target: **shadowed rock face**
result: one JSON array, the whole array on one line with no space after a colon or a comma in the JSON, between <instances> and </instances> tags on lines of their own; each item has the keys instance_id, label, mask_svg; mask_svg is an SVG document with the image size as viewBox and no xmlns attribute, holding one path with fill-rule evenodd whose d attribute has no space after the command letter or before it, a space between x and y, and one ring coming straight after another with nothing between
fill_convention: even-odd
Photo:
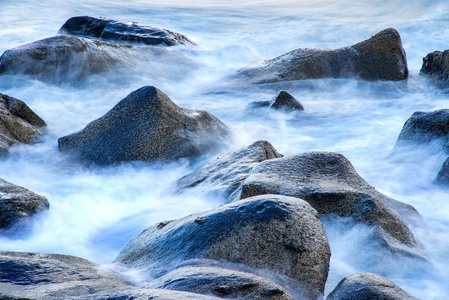
<instances>
[{"instance_id":1,"label":"shadowed rock face","mask_svg":"<svg viewBox=\"0 0 449 300\"><path fill-rule=\"evenodd\" d=\"M171 46L181 44L189 44L194 45L196 44L182 34L176 33L169 30L150 26L142 25L132 22L125 22L103 18L98 18L86 16L76 16L78 17L73 17L66 21L59 31L59 34L66 34L85 37L91 37L97 39L115 42L130 43L139 43L147 45L160 45Z\"/></svg>"},{"instance_id":2,"label":"shadowed rock face","mask_svg":"<svg viewBox=\"0 0 449 300\"><path fill-rule=\"evenodd\" d=\"M179 107L165 94L153 86L145 86L131 93L102 117L90 123L80 132L63 137L58 140L59 150L65 152L71 152L88 161L101 165L138 160L148 161L153 160L173 160L181 158L192 158L209 152L222 145L229 136L229 130L222 122L212 115L205 111L186 109Z\"/></svg>"},{"instance_id":3,"label":"shadowed rock face","mask_svg":"<svg viewBox=\"0 0 449 300\"><path fill-rule=\"evenodd\" d=\"M264 61L260 66L251 67L241 70L236 77L247 77L251 82L262 83L267 83L283 81L323 78L358 77L367 80L388 80L395 81L407 79L408 75L408 71L405 52L403 48L399 34L395 29L389 28L378 33L369 39L351 46L334 50L312 49L297 49L280 56L273 59Z\"/></svg>"},{"instance_id":4,"label":"shadowed rock face","mask_svg":"<svg viewBox=\"0 0 449 300\"><path fill-rule=\"evenodd\" d=\"M328 296L325 300L350 300L354 299L362 300L367 299L402 300L420 300L410 295L394 283L383 276L371 273L357 273L344 278Z\"/></svg>"},{"instance_id":5,"label":"shadowed rock face","mask_svg":"<svg viewBox=\"0 0 449 300\"><path fill-rule=\"evenodd\" d=\"M46 123L37 115L22 101L17 99L0 93L0 155L7 153L10 147L15 144L20 143L28 144L31 143L41 136Z\"/></svg>"},{"instance_id":6,"label":"shadowed rock face","mask_svg":"<svg viewBox=\"0 0 449 300\"><path fill-rule=\"evenodd\" d=\"M238 188L238 187L248 175L252 169L259 163L265 160L282 157L270 143L266 141L258 141L247 147L235 152L230 153L217 159L192 173L181 178L177 182L177 192L200 185L204 186L212 192L227 197Z\"/></svg>"},{"instance_id":7,"label":"shadowed rock face","mask_svg":"<svg viewBox=\"0 0 449 300\"><path fill-rule=\"evenodd\" d=\"M439 51L435 51L426 55L423 59L423 63L422 67L420 71L420 75L427 76L433 80L436 85L443 88L449 86L449 50L442 51L444 52Z\"/></svg>"},{"instance_id":8,"label":"shadowed rock face","mask_svg":"<svg viewBox=\"0 0 449 300\"><path fill-rule=\"evenodd\" d=\"M294 300L294 297L289 294L283 287L265 278L250 273L232 270L219 267L193 267L187 266L175 270L145 285L145 287L163 289L185 291L215 296L224 298L253 299L273 299Z\"/></svg>"},{"instance_id":9,"label":"shadowed rock face","mask_svg":"<svg viewBox=\"0 0 449 300\"><path fill-rule=\"evenodd\" d=\"M437 177L437 181L443 184L448 185L449 185L449 158L447 159L446 159L438 173Z\"/></svg>"},{"instance_id":10,"label":"shadowed rock face","mask_svg":"<svg viewBox=\"0 0 449 300\"><path fill-rule=\"evenodd\" d=\"M163 275L189 260L207 259L240 264L253 268L269 270L294 279L303 284L305 297L314 299L323 292L329 267L330 249L324 229L315 210L303 200L277 195L265 195L222 206L210 211L191 215L181 219L161 223L147 229L134 239L121 251L114 262L128 267L146 270L151 276L158 277Z\"/></svg>"},{"instance_id":11,"label":"shadowed rock face","mask_svg":"<svg viewBox=\"0 0 449 300\"><path fill-rule=\"evenodd\" d=\"M0 178L0 234L15 237L25 234L31 227L33 215L46 211L49 207L49 203L46 198L28 190L10 183Z\"/></svg>"},{"instance_id":12,"label":"shadowed rock face","mask_svg":"<svg viewBox=\"0 0 449 300\"><path fill-rule=\"evenodd\" d=\"M350 216L363 223L377 226L379 235L391 249L402 249L404 245L415 249L417 245L412 233L398 215L407 220L409 224L422 219L413 207L390 198L380 193L358 175L350 162L342 155L336 153L322 152L311 152L265 161L256 166L238 189L229 197L228 202L235 201L258 195L269 194L276 194L297 197L305 200L321 214L335 214L339 216Z\"/></svg>"}]
</instances>

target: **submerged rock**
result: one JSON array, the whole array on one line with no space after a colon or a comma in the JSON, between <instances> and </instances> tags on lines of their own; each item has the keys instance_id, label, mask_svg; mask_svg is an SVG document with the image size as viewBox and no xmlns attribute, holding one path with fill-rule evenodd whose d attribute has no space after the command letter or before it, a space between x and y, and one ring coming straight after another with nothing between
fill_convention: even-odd
<instances>
[{"instance_id":1,"label":"submerged rock","mask_svg":"<svg viewBox=\"0 0 449 300\"><path fill-rule=\"evenodd\" d=\"M121 101L103 116L87 125L82 131L58 139L59 150L63 152L71 152L88 161L101 165L138 160L148 161L153 160L173 160L181 158L191 158L208 153L224 144L230 133L227 127L217 118L205 111L187 109L179 107L163 92L152 86L145 86L131 93Z\"/></svg>"},{"instance_id":2,"label":"submerged rock","mask_svg":"<svg viewBox=\"0 0 449 300\"><path fill-rule=\"evenodd\" d=\"M304 297L314 299L323 293L329 267L330 249L324 229L315 210L308 204L300 199L276 195L264 195L221 206L211 211L195 214L176 220L160 223L147 229L129 243L120 253L114 262L127 267L145 270L151 277L160 277L181 265L201 261L214 260L239 264L256 269L263 269L293 278L301 284Z\"/></svg>"},{"instance_id":3,"label":"submerged rock","mask_svg":"<svg viewBox=\"0 0 449 300\"><path fill-rule=\"evenodd\" d=\"M422 220L417 211L411 206L388 197L379 192L358 175L351 163L341 154L325 152L311 152L265 161L256 166L238 189L229 197L228 202L235 201L258 195L269 194L276 194L290 196L304 199L321 214L332 214L340 216L350 216L356 221L377 227L377 236L393 251L405 251L414 255L417 244L412 233L403 220L410 224L414 224Z\"/></svg>"},{"instance_id":4,"label":"submerged rock","mask_svg":"<svg viewBox=\"0 0 449 300\"><path fill-rule=\"evenodd\" d=\"M20 143L29 144L33 142L42 135L46 123L26 105L23 101L0 93L0 155L8 153L10 147L15 144Z\"/></svg>"},{"instance_id":5,"label":"submerged rock","mask_svg":"<svg viewBox=\"0 0 449 300\"><path fill-rule=\"evenodd\" d=\"M420 75L424 75L429 77L435 82L437 86L442 87L449 87L449 50L442 51L444 52L439 51L435 51L426 55L423 59L423 63L422 67L420 71Z\"/></svg>"},{"instance_id":6,"label":"submerged rock","mask_svg":"<svg viewBox=\"0 0 449 300\"><path fill-rule=\"evenodd\" d=\"M448 185L449 185L449 158L447 158L440 169L437 176L437 181L443 184Z\"/></svg>"},{"instance_id":7,"label":"submerged rock","mask_svg":"<svg viewBox=\"0 0 449 300\"><path fill-rule=\"evenodd\" d=\"M212 295L223 298L252 299L286 299L294 300L294 297L289 294L284 288L268 279L250 273L228 269L220 267L196 267L189 266L179 268L145 285L145 287L152 288L186 291L191 292L208 295Z\"/></svg>"},{"instance_id":8,"label":"submerged rock","mask_svg":"<svg viewBox=\"0 0 449 300\"><path fill-rule=\"evenodd\" d=\"M0 178L0 234L14 237L18 237L24 234L31 229L32 217L40 213L47 211L49 207L49 203L46 198L19 186L15 185Z\"/></svg>"},{"instance_id":9,"label":"submerged rock","mask_svg":"<svg viewBox=\"0 0 449 300\"><path fill-rule=\"evenodd\" d=\"M280 56L273 59L264 61L261 65L253 67L249 67L240 71L237 75L248 78L251 82L264 83L269 83L283 81L324 78L359 77L366 80L388 80L395 81L408 79L408 72L405 49L404 51L399 34L395 29L389 28L378 33L369 39L348 47L333 50L313 49L297 49Z\"/></svg>"},{"instance_id":10,"label":"submerged rock","mask_svg":"<svg viewBox=\"0 0 449 300\"><path fill-rule=\"evenodd\" d=\"M172 300L176 299L195 300L216 300L221 298L205 295L181 291L166 290L160 289L150 289L132 288L121 290L112 290L108 292L103 292L75 297L65 297L62 299L69 300L141 300Z\"/></svg>"},{"instance_id":11,"label":"submerged rock","mask_svg":"<svg viewBox=\"0 0 449 300\"><path fill-rule=\"evenodd\" d=\"M125 22L104 18L98 18L87 16L76 16L78 17L73 17L66 21L59 31L59 34L66 34L85 37L91 37L97 39L116 42L127 43L141 43L147 45L160 45L171 46L181 44L188 44L195 45L195 43L183 35L169 30L150 26L142 25L132 22Z\"/></svg>"},{"instance_id":12,"label":"submerged rock","mask_svg":"<svg viewBox=\"0 0 449 300\"><path fill-rule=\"evenodd\" d=\"M420 300L412 296L391 281L384 277L373 273L357 273L352 275L345 277L328 296L325 300L350 300L354 299L361 300L381 299L390 300Z\"/></svg>"},{"instance_id":13,"label":"submerged rock","mask_svg":"<svg viewBox=\"0 0 449 300\"><path fill-rule=\"evenodd\" d=\"M224 197L228 197L232 192L236 190L254 167L259 163L265 160L282 157L272 145L266 141L258 141L245 148L228 154L215 160L192 173L181 178L176 183L176 189L179 192L188 188L195 187L199 185L204 186L212 192Z\"/></svg>"},{"instance_id":14,"label":"submerged rock","mask_svg":"<svg viewBox=\"0 0 449 300\"><path fill-rule=\"evenodd\" d=\"M300 111L304 110L304 109L303 105L290 94L282 89L272 100L268 101L257 101L250 103L251 108L252 107L268 107L276 109L281 109L287 111L294 111L298 110Z\"/></svg>"}]
</instances>

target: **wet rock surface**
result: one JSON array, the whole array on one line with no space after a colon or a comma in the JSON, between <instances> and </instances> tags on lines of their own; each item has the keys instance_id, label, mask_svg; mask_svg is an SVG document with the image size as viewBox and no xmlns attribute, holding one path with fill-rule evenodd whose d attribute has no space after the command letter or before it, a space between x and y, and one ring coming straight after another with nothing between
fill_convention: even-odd
<instances>
[{"instance_id":1,"label":"wet rock surface","mask_svg":"<svg viewBox=\"0 0 449 300\"><path fill-rule=\"evenodd\" d=\"M439 51L435 51L428 54L423 58L423 63L422 67L420 71L420 75L426 76L433 80L436 85L442 88L449 87L449 50L442 51L444 52Z\"/></svg>"},{"instance_id":2,"label":"wet rock surface","mask_svg":"<svg viewBox=\"0 0 449 300\"><path fill-rule=\"evenodd\" d=\"M419 299L410 295L393 282L382 276L371 273L357 273L344 278L328 296L325 300L365 300L374 299L397 300L417 300Z\"/></svg>"},{"instance_id":3,"label":"wet rock surface","mask_svg":"<svg viewBox=\"0 0 449 300\"><path fill-rule=\"evenodd\" d=\"M299 101L286 91L282 90L270 101L257 101L250 103L249 107L267 107L279 110L288 111L300 111L305 110L303 106Z\"/></svg>"},{"instance_id":4,"label":"wet rock surface","mask_svg":"<svg viewBox=\"0 0 449 300\"><path fill-rule=\"evenodd\" d=\"M223 146L230 135L228 128L217 118L205 111L186 109L179 107L163 92L152 86L145 86L131 93L121 101L103 116L87 125L82 131L58 139L59 150L63 152L70 152L85 160L101 165L138 160L146 161L155 160L175 160L181 158L193 158L207 153Z\"/></svg>"},{"instance_id":5,"label":"wet rock surface","mask_svg":"<svg viewBox=\"0 0 449 300\"><path fill-rule=\"evenodd\" d=\"M59 31L59 34L66 34L84 37L91 37L97 39L108 41L124 43L139 43L147 45L158 45L171 46L181 44L185 44L196 45L190 39L183 35L169 30L155 27L138 24L134 22L126 22L104 18L99 18L87 16L77 16L71 18L63 25Z\"/></svg>"},{"instance_id":6,"label":"wet rock surface","mask_svg":"<svg viewBox=\"0 0 449 300\"><path fill-rule=\"evenodd\" d=\"M348 47L333 50L315 49L297 49L270 60L266 60L258 66L249 67L238 72L237 77L247 78L249 81L259 83L268 83L284 81L325 78L336 78L359 77L366 80L388 80L395 81L408 79L408 71L405 50L403 49L401 39L398 32L392 28L388 28L378 33L369 39Z\"/></svg>"},{"instance_id":7,"label":"wet rock surface","mask_svg":"<svg viewBox=\"0 0 449 300\"><path fill-rule=\"evenodd\" d=\"M213 193L221 196L228 197L232 192L236 190L254 167L259 163L265 160L282 157L272 145L272 144L266 141L258 141L245 148L234 152L221 157L191 173L179 179L176 183L176 190L179 192L192 187L201 186L209 190Z\"/></svg>"},{"instance_id":8,"label":"wet rock surface","mask_svg":"<svg viewBox=\"0 0 449 300\"><path fill-rule=\"evenodd\" d=\"M27 104L20 100L0 93L0 155L8 153L11 146L18 143L29 144L35 141L42 136L46 124L44 120L43 120L28 107Z\"/></svg>"},{"instance_id":9,"label":"wet rock surface","mask_svg":"<svg viewBox=\"0 0 449 300\"><path fill-rule=\"evenodd\" d=\"M195 214L176 220L160 223L147 229L129 243L120 253L114 262L120 266L143 270L153 277L160 277L188 261L211 260L234 263L257 269L266 269L294 279L303 285L302 293L304 297L314 299L323 293L329 267L330 249L324 229L315 210L308 204L300 199L276 195L264 195L221 206L211 211Z\"/></svg>"}]
</instances>

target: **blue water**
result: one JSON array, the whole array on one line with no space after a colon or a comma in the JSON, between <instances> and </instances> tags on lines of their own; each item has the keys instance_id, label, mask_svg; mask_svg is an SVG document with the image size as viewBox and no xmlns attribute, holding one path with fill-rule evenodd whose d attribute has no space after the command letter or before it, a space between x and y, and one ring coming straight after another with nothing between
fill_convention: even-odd
<instances>
[{"instance_id":1,"label":"blue water","mask_svg":"<svg viewBox=\"0 0 449 300\"><path fill-rule=\"evenodd\" d=\"M56 35L58 30L68 18L78 15L100 16L161 27L185 34L200 46L194 48L181 46L175 49L198 65L190 71L164 67L169 61L153 60L136 51L129 57L131 67L123 71L89 78L81 85L53 85L20 76L0 76L0 92L23 100L48 123L48 132L39 144L13 147L11 156L0 159L0 178L25 187L47 197L51 204L50 212L38 222L32 236L21 240L0 239L1 250L59 253L75 255L103 264L109 264L125 244L145 228L159 221L181 217L191 213L211 209L223 203L225 199L212 199L199 191L180 196L170 195L170 186L178 178L195 169L183 161L164 166L139 162L100 168L87 168L76 164L57 151L57 138L82 129L86 124L102 115L133 90L145 85L155 85L182 107L206 110L220 118L236 134L227 151L244 147L259 139L269 140L283 155L319 150L341 152L351 161L361 176L383 193L412 205L423 215L429 230L415 229L414 233L435 270L429 274L408 266L409 262L383 260L376 249L360 251L360 246L370 229L361 227L345 230L340 223L325 223L333 253L326 293L330 292L343 277L356 272L373 271L389 278L413 295L425 299L445 299L449 293L449 200L449 190L435 185L434 179L446 156L433 148L409 149L394 158L389 156L404 122L413 112L448 108L448 93L434 87L418 74L424 57L429 51L449 49L449 2L441 1L316 1L312 4L308 1L234 1L145 1L131 0L119 3L115 1L62 1L0 0L0 52L40 39ZM229 85L225 77L253 61L271 58L297 48L337 48L357 43L388 27L399 30L407 55L410 77L407 82L366 82L353 79L325 79L260 86ZM249 102L270 99L281 89L286 89L302 103L306 110L303 114L252 112L244 109ZM208 157L196 166L206 163L216 157Z\"/></svg>"}]
</instances>

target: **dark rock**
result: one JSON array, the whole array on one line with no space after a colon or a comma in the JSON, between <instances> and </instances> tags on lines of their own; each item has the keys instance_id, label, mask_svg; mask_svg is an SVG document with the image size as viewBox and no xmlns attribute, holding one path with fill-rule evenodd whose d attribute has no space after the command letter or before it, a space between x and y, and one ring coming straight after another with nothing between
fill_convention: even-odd
<instances>
[{"instance_id":1,"label":"dark rock","mask_svg":"<svg viewBox=\"0 0 449 300\"><path fill-rule=\"evenodd\" d=\"M59 31L59 34L65 34L86 37L91 37L97 39L116 42L127 43L140 43L148 45L160 45L171 46L181 44L187 44L194 45L196 44L182 34L176 33L166 29L162 29L150 26L142 25L132 22L125 22L103 18L98 18L86 16L76 16L78 17L73 17L66 21Z\"/></svg>"},{"instance_id":2,"label":"dark rock","mask_svg":"<svg viewBox=\"0 0 449 300\"><path fill-rule=\"evenodd\" d=\"M276 194L297 197L305 200L321 214L325 215L332 214L340 216L351 216L357 221L376 226L379 237L394 251L401 251L405 248L414 254L417 244L411 231L401 219L402 217L408 224L414 224L421 218L417 211L411 206L388 197L379 192L358 175L350 162L342 155L336 153L322 152L311 152L265 161L256 166L238 189L229 197L228 202L235 201L258 195L269 194Z\"/></svg>"},{"instance_id":3,"label":"dark rock","mask_svg":"<svg viewBox=\"0 0 449 300\"><path fill-rule=\"evenodd\" d=\"M22 101L17 99L0 93L0 155L8 153L10 147L15 144L20 143L29 144L33 142L42 135L44 127L46 126L45 122L36 114Z\"/></svg>"},{"instance_id":4,"label":"dark rock","mask_svg":"<svg viewBox=\"0 0 449 300\"><path fill-rule=\"evenodd\" d=\"M322 78L359 77L366 80L388 80L395 81L408 79L408 71L405 52L403 48L399 34L395 29L389 28L378 33L369 39L348 47L333 50L313 49L297 49L270 60L264 61L261 65L244 69L238 72L237 76L242 76L248 78L251 82L264 83L268 83L285 81Z\"/></svg>"},{"instance_id":5,"label":"dark rock","mask_svg":"<svg viewBox=\"0 0 449 300\"><path fill-rule=\"evenodd\" d=\"M131 268L145 270L150 276L160 277L182 264L194 263L199 260L206 263L210 260L232 263L256 269L265 269L294 279L303 285L304 297L314 299L323 293L329 267L330 249L324 229L315 210L303 200L277 195L264 195L221 206L211 211L194 214L171 222L162 227L156 225L147 229L129 243L116 258L115 263ZM199 217L204 221L200 224L195 222ZM300 252L291 249L293 244Z\"/></svg>"},{"instance_id":6,"label":"dark rock","mask_svg":"<svg viewBox=\"0 0 449 300\"><path fill-rule=\"evenodd\" d=\"M215 149L223 143L225 138L229 136L229 130L220 120L205 111L186 109L179 107L165 94L153 86L145 86L131 93L121 101L105 115L87 125L82 131L58 139L59 150L65 152L70 151L89 161L101 165L138 160L173 160L181 158L192 158L206 153Z\"/></svg>"},{"instance_id":7,"label":"dark rock","mask_svg":"<svg viewBox=\"0 0 449 300\"><path fill-rule=\"evenodd\" d=\"M8 236L18 237L24 234L31 229L32 221L32 217L40 213L47 211L49 207L49 201L44 197L36 194L22 187L17 186L2 179L0 179L0 234Z\"/></svg>"},{"instance_id":8,"label":"dark rock","mask_svg":"<svg viewBox=\"0 0 449 300\"><path fill-rule=\"evenodd\" d=\"M218 267L193 267L187 266L175 270L145 285L145 287L193 292L201 294L212 295L223 298L254 299L295 299L284 288L268 279L249 273Z\"/></svg>"},{"instance_id":9,"label":"dark rock","mask_svg":"<svg viewBox=\"0 0 449 300\"><path fill-rule=\"evenodd\" d=\"M282 90L270 101L257 101L250 103L251 108L252 107L268 107L276 109L280 109L288 111L304 110L304 108L302 104L286 91Z\"/></svg>"},{"instance_id":10,"label":"dark rock","mask_svg":"<svg viewBox=\"0 0 449 300\"><path fill-rule=\"evenodd\" d=\"M442 87L449 87L449 50L442 51L444 52L439 51L435 51L426 55L423 59L423 63L422 67L420 71L420 75L425 75L432 79L437 86Z\"/></svg>"},{"instance_id":11,"label":"dark rock","mask_svg":"<svg viewBox=\"0 0 449 300\"><path fill-rule=\"evenodd\" d=\"M449 150L449 109L442 109L430 112L415 112L405 123L398 137L395 147L398 147L410 145L425 144L435 140L441 140L443 144L443 148L447 151Z\"/></svg>"},{"instance_id":12,"label":"dark rock","mask_svg":"<svg viewBox=\"0 0 449 300\"><path fill-rule=\"evenodd\" d=\"M443 184L448 185L449 185L449 158L447 158L443 164L437 176L437 181Z\"/></svg>"},{"instance_id":13,"label":"dark rock","mask_svg":"<svg viewBox=\"0 0 449 300\"><path fill-rule=\"evenodd\" d=\"M248 175L253 167L265 160L282 157L270 143L266 141L258 141L247 147L235 152L230 153L217 159L192 173L181 178L177 182L177 190L178 192L188 188L200 185L205 186L211 191L227 198L230 194L238 188L238 187Z\"/></svg>"},{"instance_id":14,"label":"dark rock","mask_svg":"<svg viewBox=\"0 0 449 300\"><path fill-rule=\"evenodd\" d=\"M394 283L383 276L371 273L357 273L352 275L345 277L328 296L325 300L369 300L373 299L392 300L417 300L419 299L410 295Z\"/></svg>"}]
</instances>

